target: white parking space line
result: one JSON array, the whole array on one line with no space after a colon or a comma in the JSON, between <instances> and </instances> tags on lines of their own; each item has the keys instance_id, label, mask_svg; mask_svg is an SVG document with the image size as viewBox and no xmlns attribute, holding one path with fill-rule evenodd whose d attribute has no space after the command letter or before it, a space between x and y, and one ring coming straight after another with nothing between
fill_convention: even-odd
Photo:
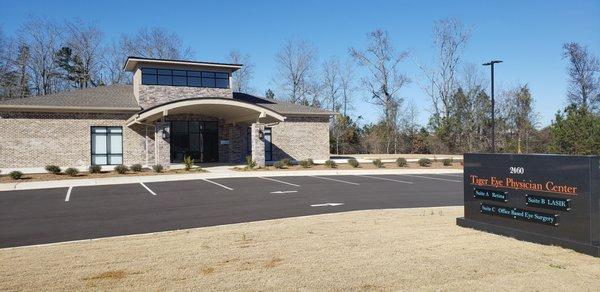
<instances>
[{"instance_id":1,"label":"white parking space line","mask_svg":"<svg viewBox=\"0 0 600 292\"><path fill-rule=\"evenodd\" d=\"M330 206L334 207L337 206L341 206L345 204L343 203L324 203L322 204L313 204L309 206L314 207L323 207Z\"/></svg>"},{"instance_id":2,"label":"white parking space line","mask_svg":"<svg viewBox=\"0 0 600 292\"><path fill-rule=\"evenodd\" d=\"M299 191L291 190L288 190L284 191L277 191L269 192L272 194L283 194L296 193Z\"/></svg>"},{"instance_id":3,"label":"white parking space line","mask_svg":"<svg viewBox=\"0 0 600 292\"><path fill-rule=\"evenodd\" d=\"M267 180L277 182L288 185L297 187L301 187L299 185L291 183L288 182L275 179L266 177L257 177L265 180Z\"/></svg>"},{"instance_id":4,"label":"white parking space line","mask_svg":"<svg viewBox=\"0 0 600 292\"><path fill-rule=\"evenodd\" d=\"M399 176L402 176L413 177L427 179L436 180L452 182L461 183L464 182L459 180L454 180L442 178L430 177L425 176L411 175L403 174Z\"/></svg>"},{"instance_id":5,"label":"white parking space line","mask_svg":"<svg viewBox=\"0 0 600 292\"><path fill-rule=\"evenodd\" d=\"M153 195L156 196L157 194L148 187L142 182L139 183L149 192Z\"/></svg>"},{"instance_id":6,"label":"white parking space line","mask_svg":"<svg viewBox=\"0 0 600 292\"><path fill-rule=\"evenodd\" d=\"M413 184L413 182L407 181L396 180L394 179L384 178L372 176L364 175L355 175L361 177L365 177L369 178L382 180L396 182L400 183Z\"/></svg>"},{"instance_id":7,"label":"white parking space line","mask_svg":"<svg viewBox=\"0 0 600 292\"><path fill-rule=\"evenodd\" d=\"M357 183L341 180L326 177L312 176L308 176L311 177L326 180L334 181L343 183L355 185L359 185L359 183Z\"/></svg>"},{"instance_id":8,"label":"white parking space line","mask_svg":"<svg viewBox=\"0 0 600 292\"><path fill-rule=\"evenodd\" d=\"M73 188L73 186L70 186L68 189L65 199L65 202L69 202L71 193Z\"/></svg>"},{"instance_id":9,"label":"white parking space line","mask_svg":"<svg viewBox=\"0 0 600 292\"><path fill-rule=\"evenodd\" d=\"M434 175L445 176L450 177L461 178L463 177L462 174L436 174Z\"/></svg>"},{"instance_id":10,"label":"white parking space line","mask_svg":"<svg viewBox=\"0 0 600 292\"><path fill-rule=\"evenodd\" d=\"M202 179L205 181L216 185L231 191L235 190L234 189L221 184L207 179Z\"/></svg>"}]
</instances>

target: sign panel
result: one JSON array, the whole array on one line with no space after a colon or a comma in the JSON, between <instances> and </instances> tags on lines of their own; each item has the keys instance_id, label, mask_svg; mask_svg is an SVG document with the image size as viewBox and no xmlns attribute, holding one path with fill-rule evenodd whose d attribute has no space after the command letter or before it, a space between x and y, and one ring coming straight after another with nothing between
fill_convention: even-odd
<instances>
[{"instance_id":1,"label":"sign panel","mask_svg":"<svg viewBox=\"0 0 600 292\"><path fill-rule=\"evenodd\" d=\"M600 165L598 156L536 155L501 154L464 154L464 218L458 218L457 223L462 226L470 227L542 243L560 245L600 257Z\"/></svg>"}]
</instances>

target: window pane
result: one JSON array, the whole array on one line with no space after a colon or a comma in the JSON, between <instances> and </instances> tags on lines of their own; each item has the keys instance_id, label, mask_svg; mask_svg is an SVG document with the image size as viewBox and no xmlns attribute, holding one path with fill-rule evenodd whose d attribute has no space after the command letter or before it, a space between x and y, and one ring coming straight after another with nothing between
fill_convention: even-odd
<instances>
[{"instance_id":1,"label":"window pane","mask_svg":"<svg viewBox=\"0 0 600 292\"><path fill-rule=\"evenodd\" d=\"M172 85L172 76L167 76L159 75L157 84L160 85Z\"/></svg>"},{"instance_id":2,"label":"window pane","mask_svg":"<svg viewBox=\"0 0 600 292\"><path fill-rule=\"evenodd\" d=\"M177 76L173 76L173 85L178 86L186 86L187 84L187 77Z\"/></svg>"},{"instance_id":3,"label":"window pane","mask_svg":"<svg viewBox=\"0 0 600 292\"><path fill-rule=\"evenodd\" d=\"M201 72L199 71L187 71L187 76L190 77L201 77Z\"/></svg>"},{"instance_id":4,"label":"window pane","mask_svg":"<svg viewBox=\"0 0 600 292\"><path fill-rule=\"evenodd\" d=\"M159 75L172 75L172 70L166 69L159 69L157 70Z\"/></svg>"},{"instance_id":5,"label":"window pane","mask_svg":"<svg viewBox=\"0 0 600 292\"><path fill-rule=\"evenodd\" d=\"M92 127L92 132L95 133L106 133L107 131L108 130L104 127Z\"/></svg>"},{"instance_id":6,"label":"window pane","mask_svg":"<svg viewBox=\"0 0 600 292\"><path fill-rule=\"evenodd\" d=\"M189 122L189 132L192 133L198 133L200 132L200 128L199 124L201 124L198 122Z\"/></svg>"},{"instance_id":7,"label":"window pane","mask_svg":"<svg viewBox=\"0 0 600 292\"><path fill-rule=\"evenodd\" d=\"M153 68L142 68L141 70L143 74L157 74L157 70Z\"/></svg>"},{"instance_id":8,"label":"window pane","mask_svg":"<svg viewBox=\"0 0 600 292\"><path fill-rule=\"evenodd\" d=\"M215 77L215 73L213 72L202 72L202 77L214 78Z\"/></svg>"},{"instance_id":9,"label":"window pane","mask_svg":"<svg viewBox=\"0 0 600 292\"><path fill-rule=\"evenodd\" d=\"M142 84L147 85L156 85L157 83L157 75L142 74Z\"/></svg>"},{"instance_id":10,"label":"window pane","mask_svg":"<svg viewBox=\"0 0 600 292\"><path fill-rule=\"evenodd\" d=\"M108 163L107 158L105 155L96 155L92 156L92 164L97 165L106 165Z\"/></svg>"},{"instance_id":11,"label":"window pane","mask_svg":"<svg viewBox=\"0 0 600 292\"><path fill-rule=\"evenodd\" d=\"M187 133L188 131L188 123L186 122L172 122L172 131L175 133Z\"/></svg>"},{"instance_id":12,"label":"window pane","mask_svg":"<svg viewBox=\"0 0 600 292\"><path fill-rule=\"evenodd\" d=\"M110 134L110 153L113 154L122 154L122 135L120 134Z\"/></svg>"},{"instance_id":13,"label":"window pane","mask_svg":"<svg viewBox=\"0 0 600 292\"><path fill-rule=\"evenodd\" d=\"M113 133L122 133L122 128L120 127L111 127L107 129L110 131L108 132Z\"/></svg>"},{"instance_id":14,"label":"window pane","mask_svg":"<svg viewBox=\"0 0 600 292\"><path fill-rule=\"evenodd\" d=\"M202 80L202 86L205 87L215 87L215 79L213 78L207 78L203 77Z\"/></svg>"},{"instance_id":15,"label":"window pane","mask_svg":"<svg viewBox=\"0 0 600 292\"><path fill-rule=\"evenodd\" d=\"M216 74L216 78L223 78L228 79L229 77L230 76L226 73L214 73Z\"/></svg>"},{"instance_id":16,"label":"window pane","mask_svg":"<svg viewBox=\"0 0 600 292\"><path fill-rule=\"evenodd\" d=\"M172 70L172 74L175 76L186 76L186 71L182 70Z\"/></svg>"},{"instance_id":17,"label":"window pane","mask_svg":"<svg viewBox=\"0 0 600 292\"><path fill-rule=\"evenodd\" d=\"M114 165L118 165L123 163L122 155L110 155L109 158L109 164Z\"/></svg>"},{"instance_id":18,"label":"window pane","mask_svg":"<svg viewBox=\"0 0 600 292\"><path fill-rule=\"evenodd\" d=\"M92 154L106 154L107 152L107 136L103 134L93 134L92 137Z\"/></svg>"},{"instance_id":19,"label":"window pane","mask_svg":"<svg viewBox=\"0 0 600 292\"><path fill-rule=\"evenodd\" d=\"M199 87L202 85L201 82L201 78L199 77L188 77L188 86Z\"/></svg>"},{"instance_id":20,"label":"window pane","mask_svg":"<svg viewBox=\"0 0 600 292\"><path fill-rule=\"evenodd\" d=\"M216 79L216 87L221 88L228 88L229 86L229 80L227 79Z\"/></svg>"}]
</instances>

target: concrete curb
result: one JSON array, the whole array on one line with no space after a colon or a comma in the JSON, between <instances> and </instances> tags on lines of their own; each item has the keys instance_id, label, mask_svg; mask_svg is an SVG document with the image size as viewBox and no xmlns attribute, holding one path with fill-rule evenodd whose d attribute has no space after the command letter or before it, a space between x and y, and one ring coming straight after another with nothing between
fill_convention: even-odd
<instances>
[{"instance_id":1,"label":"concrete curb","mask_svg":"<svg viewBox=\"0 0 600 292\"><path fill-rule=\"evenodd\" d=\"M350 169L346 170L341 170L333 169L331 170L311 170L277 171L256 171L242 172L232 171L224 173L202 173L180 174L144 176L120 177L89 179L55 180L51 181L5 183L0 184L0 191L26 190L56 188L63 188L83 186L130 184L144 182L159 182L189 180L202 179L237 178L244 177L274 177L297 176L326 175L366 175L389 174L428 174L463 173L463 169L372 169L366 170L360 169L354 170Z\"/></svg>"}]
</instances>

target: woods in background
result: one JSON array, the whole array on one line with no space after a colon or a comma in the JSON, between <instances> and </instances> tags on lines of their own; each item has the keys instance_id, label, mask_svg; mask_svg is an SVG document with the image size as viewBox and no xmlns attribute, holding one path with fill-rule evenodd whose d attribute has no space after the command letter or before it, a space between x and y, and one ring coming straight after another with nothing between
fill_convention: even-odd
<instances>
[{"instance_id":1,"label":"woods in background","mask_svg":"<svg viewBox=\"0 0 600 292\"><path fill-rule=\"evenodd\" d=\"M335 154L368 153L447 153L486 152L491 150L491 100L487 93L488 80L477 60L469 60L462 55L473 32L455 19L444 19L434 22L432 42L436 52L429 62L417 63L421 73L410 78L405 74L409 52L396 47L386 31L377 29L366 34L364 47L349 48L347 56L332 56L320 62L317 48L309 41L299 38L288 40L275 55L274 86L263 94L266 98L319 107L338 112L331 122L331 152ZM22 98L105 85L131 83L131 77L122 70L126 56L172 59L193 59L194 53L177 34L158 28L140 28L134 35L122 35L117 39L107 40L101 30L93 23L77 20L60 23L44 19L31 19L9 36L0 26L0 99ZM567 62L568 90L565 95L566 108L558 111L550 126L541 127L534 105L534 95L527 84L517 84L509 88L501 88L496 98L496 147L498 152L533 153L600 154L600 65L597 58L584 44L568 43L563 46L563 59ZM245 64L243 68L233 74L232 88L237 91L257 94L252 82L255 66L250 55L232 49L223 61ZM425 109L416 108L413 97L404 96L403 89L412 79L427 96L430 107ZM372 103L379 110L367 119L353 114L357 99ZM419 110L431 112L427 125L418 124Z\"/></svg>"}]
</instances>

